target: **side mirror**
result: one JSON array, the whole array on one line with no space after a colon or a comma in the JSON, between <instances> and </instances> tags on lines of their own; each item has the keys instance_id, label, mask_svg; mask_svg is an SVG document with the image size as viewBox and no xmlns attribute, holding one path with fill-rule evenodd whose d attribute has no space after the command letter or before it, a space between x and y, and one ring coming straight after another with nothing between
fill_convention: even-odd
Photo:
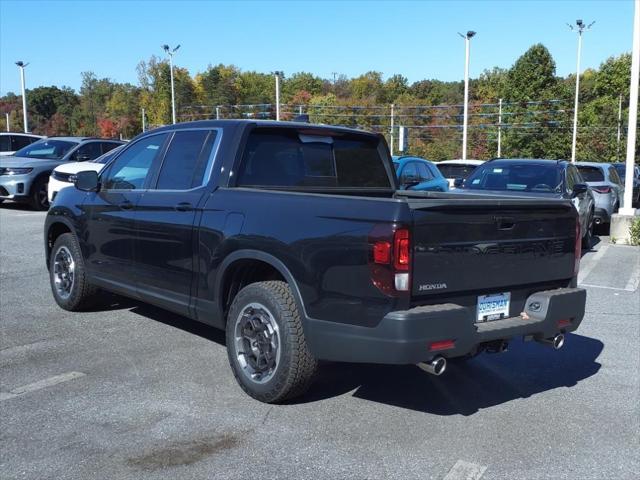
<instances>
[{"instance_id":1,"label":"side mirror","mask_svg":"<svg viewBox=\"0 0 640 480\"><path fill-rule=\"evenodd\" d=\"M410 176L404 177L404 175L401 179L401 185L404 189L408 189L421 183L420 179L416 177Z\"/></svg>"},{"instance_id":2,"label":"side mirror","mask_svg":"<svg viewBox=\"0 0 640 480\"><path fill-rule=\"evenodd\" d=\"M74 183L75 188L81 191L92 192L97 192L99 189L99 181L98 172L90 170L88 171L82 171L75 174Z\"/></svg>"},{"instance_id":3,"label":"side mirror","mask_svg":"<svg viewBox=\"0 0 640 480\"><path fill-rule=\"evenodd\" d=\"M455 178L454 180L454 184L453 184L455 188L462 188L464 181L464 179L462 178Z\"/></svg>"},{"instance_id":4,"label":"side mirror","mask_svg":"<svg viewBox=\"0 0 640 480\"><path fill-rule=\"evenodd\" d=\"M581 183L577 183L576 185L575 183L572 192L572 197L575 197L582 194L586 193L588 190L588 185Z\"/></svg>"}]
</instances>

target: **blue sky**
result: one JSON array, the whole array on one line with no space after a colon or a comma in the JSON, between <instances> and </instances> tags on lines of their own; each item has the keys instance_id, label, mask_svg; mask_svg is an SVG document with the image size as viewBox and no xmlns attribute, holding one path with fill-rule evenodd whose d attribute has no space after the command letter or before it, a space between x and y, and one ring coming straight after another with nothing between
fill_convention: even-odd
<instances>
[{"instance_id":1,"label":"blue sky","mask_svg":"<svg viewBox=\"0 0 640 480\"><path fill-rule=\"evenodd\" d=\"M0 0L0 93L19 92L19 76L15 60L27 60L27 88L42 85L65 85L77 89L80 84L80 71L94 71L98 77L109 77L116 81L137 83L136 64L154 54L161 55L160 44L182 45L176 56L176 65L188 68L192 74L205 69L208 64L232 63L244 70L297 72L308 71L329 79L335 71L352 77L370 70L380 70L386 77L398 72L413 81L425 78L459 80L463 77L464 42L455 32L473 30L479 32L472 42L470 74L473 78L492 66L509 67L532 44L540 42L549 48L557 63L558 74L565 75L575 70L576 37L565 24L580 19L597 22L584 38L583 68L596 67L607 58L631 50L633 0L583 1L392 1L252 1L219 2L209 1L23 1Z\"/></svg>"}]
</instances>

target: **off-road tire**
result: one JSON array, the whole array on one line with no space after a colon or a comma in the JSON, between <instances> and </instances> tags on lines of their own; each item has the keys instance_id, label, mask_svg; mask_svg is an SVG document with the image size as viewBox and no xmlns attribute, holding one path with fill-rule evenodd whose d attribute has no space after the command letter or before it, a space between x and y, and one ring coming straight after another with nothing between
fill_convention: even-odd
<instances>
[{"instance_id":1,"label":"off-road tire","mask_svg":"<svg viewBox=\"0 0 640 480\"><path fill-rule=\"evenodd\" d=\"M98 296L98 288L88 282L84 261L77 239L72 233L66 233L59 236L55 242L52 250L49 262L49 268L50 284L55 301L62 308L69 311L83 311L94 304ZM54 265L56 254L62 247L65 247L70 253L74 263L74 279L70 294L67 298L61 297L55 285L54 276Z\"/></svg>"},{"instance_id":2,"label":"off-road tire","mask_svg":"<svg viewBox=\"0 0 640 480\"><path fill-rule=\"evenodd\" d=\"M243 288L235 297L229 310L226 325L226 340L229 362L234 375L241 388L250 396L264 403L278 403L300 396L305 393L315 377L318 364L308 347L303 330L301 317L290 287L285 281L265 281L251 284ZM256 302L262 304L269 310L278 326L280 338L280 358L270 379L262 383L253 382L243 371L237 355L234 334L236 320L248 305Z\"/></svg>"}]
</instances>

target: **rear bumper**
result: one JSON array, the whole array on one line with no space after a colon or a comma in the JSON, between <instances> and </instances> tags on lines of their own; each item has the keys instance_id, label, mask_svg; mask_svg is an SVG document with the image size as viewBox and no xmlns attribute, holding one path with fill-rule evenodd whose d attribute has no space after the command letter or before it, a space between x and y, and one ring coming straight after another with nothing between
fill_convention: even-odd
<instances>
[{"instance_id":1,"label":"rear bumper","mask_svg":"<svg viewBox=\"0 0 640 480\"><path fill-rule=\"evenodd\" d=\"M560 332L570 332L577 329L585 314L586 290L577 288L563 288L533 293L526 299L525 306L529 318L515 317L483 323L475 323L475 310L451 303L418 307L409 310L390 312L376 327L372 328L308 319L305 331L313 353L321 360L390 364L413 364L430 360L437 355L451 358L465 355L474 351L481 343L521 336L532 336L536 338L549 338ZM454 348L438 351L429 351L430 343L453 339ZM535 312L531 310L531 303L538 303L539 307ZM559 320L569 320L567 325L559 326Z\"/></svg>"}]
</instances>

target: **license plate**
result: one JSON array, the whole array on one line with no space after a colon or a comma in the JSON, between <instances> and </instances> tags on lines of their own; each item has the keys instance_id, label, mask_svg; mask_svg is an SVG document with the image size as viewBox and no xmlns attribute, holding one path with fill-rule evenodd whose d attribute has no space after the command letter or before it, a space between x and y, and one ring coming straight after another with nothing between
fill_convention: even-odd
<instances>
[{"instance_id":1,"label":"license plate","mask_svg":"<svg viewBox=\"0 0 640 480\"><path fill-rule=\"evenodd\" d=\"M478 296L477 305L477 322L484 322L502 319L509 317L510 297L510 292L486 295Z\"/></svg>"}]
</instances>

